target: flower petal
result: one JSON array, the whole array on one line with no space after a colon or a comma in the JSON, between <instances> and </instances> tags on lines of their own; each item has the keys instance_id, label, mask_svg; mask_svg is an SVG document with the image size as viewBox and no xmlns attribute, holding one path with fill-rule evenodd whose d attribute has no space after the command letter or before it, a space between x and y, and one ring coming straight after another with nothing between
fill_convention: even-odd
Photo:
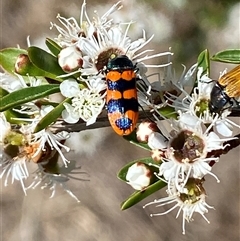
<instances>
[{"instance_id":1,"label":"flower petal","mask_svg":"<svg viewBox=\"0 0 240 241\"><path fill-rule=\"evenodd\" d=\"M168 142L167 142L165 137L159 133L157 132L153 132L149 135L148 140L148 146L152 149L163 149L167 147Z\"/></svg>"},{"instance_id":2,"label":"flower petal","mask_svg":"<svg viewBox=\"0 0 240 241\"><path fill-rule=\"evenodd\" d=\"M63 96L70 98L75 96L80 92L79 87L79 86L76 80L72 79L66 79L68 80L64 80L60 85L60 90Z\"/></svg>"}]
</instances>

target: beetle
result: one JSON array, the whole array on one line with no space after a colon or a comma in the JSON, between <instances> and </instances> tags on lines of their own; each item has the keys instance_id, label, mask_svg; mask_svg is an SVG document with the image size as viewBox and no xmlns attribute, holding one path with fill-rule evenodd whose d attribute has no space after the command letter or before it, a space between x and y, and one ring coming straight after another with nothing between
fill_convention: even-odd
<instances>
[{"instance_id":1,"label":"beetle","mask_svg":"<svg viewBox=\"0 0 240 241\"><path fill-rule=\"evenodd\" d=\"M234 105L234 100L237 104L238 101L236 99L240 97L240 65L239 65L233 69L219 78L219 79L213 87L211 92L210 95L209 108L210 112L220 114L226 109Z\"/></svg>"},{"instance_id":2,"label":"beetle","mask_svg":"<svg viewBox=\"0 0 240 241\"><path fill-rule=\"evenodd\" d=\"M113 129L117 134L122 136L131 134L135 128L137 123L139 114L138 111L138 105L136 83L136 67L130 59L125 55L118 55L120 56L115 56L109 60L105 70L107 86L107 95L106 99L107 107L108 118L111 125Z\"/></svg>"}]
</instances>

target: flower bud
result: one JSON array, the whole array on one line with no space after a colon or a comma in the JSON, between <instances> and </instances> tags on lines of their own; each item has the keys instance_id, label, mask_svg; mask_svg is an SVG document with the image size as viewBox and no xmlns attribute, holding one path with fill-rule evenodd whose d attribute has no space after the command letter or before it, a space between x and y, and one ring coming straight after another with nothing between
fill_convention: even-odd
<instances>
[{"instance_id":1,"label":"flower bud","mask_svg":"<svg viewBox=\"0 0 240 241\"><path fill-rule=\"evenodd\" d=\"M132 186L135 190L142 190L147 187L150 183L152 175L151 171L150 170L145 163L138 162L129 167L126 177L127 183Z\"/></svg>"},{"instance_id":2,"label":"flower bud","mask_svg":"<svg viewBox=\"0 0 240 241\"><path fill-rule=\"evenodd\" d=\"M26 75L29 71L29 67L31 64L30 60L27 54L20 54L17 58L15 65L15 72L22 75Z\"/></svg>"},{"instance_id":3,"label":"flower bud","mask_svg":"<svg viewBox=\"0 0 240 241\"><path fill-rule=\"evenodd\" d=\"M58 62L61 68L66 72L70 72L82 67L83 63L83 60L82 55L80 49L75 46L70 46L61 50L61 51L58 56Z\"/></svg>"},{"instance_id":4,"label":"flower bud","mask_svg":"<svg viewBox=\"0 0 240 241\"><path fill-rule=\"evenodd\" d=\"M165 149L167 146L168 142L167 142L165 137L159 133L157 132L152 132L149 136L148 141L148 145L152 150L157 149Z\"/></svg>"},{"instance_id":5,"label":"flower bud","mask_svg":"<svg viewBox=\"0 0 240 241\"><path fill-rule=\"evenodd\" d=\"M137 129L136 133L137 137L137 139L139 142L143 142L147 143L149 136L151 133L158 130L156 123L148 121L145 121L141 123L140 124Z\"/></svg>"}]
</instances>

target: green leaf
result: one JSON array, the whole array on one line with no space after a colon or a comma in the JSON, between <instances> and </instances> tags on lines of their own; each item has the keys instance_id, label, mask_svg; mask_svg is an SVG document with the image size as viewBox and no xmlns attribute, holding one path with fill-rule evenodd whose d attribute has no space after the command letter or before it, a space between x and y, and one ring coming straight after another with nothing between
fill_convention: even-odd
<instances>
[{"instance_id":1,"label":"green leaf","mask_svg":"<svg viewBox=\"0 0 240 241\"><path fill-rule=\"evenodd\" d=\"M202 75L206 74L208 77L210 74L210 60L209 53L208 49L206 49L200 53L197 60L198 66L198 67L202 67L203 68L203 72Z\"/></svg>"},{"instance_id":2,"label":"green leaf","mask_svg":"<svg viewBox=\"0 0 240 241\"><path fill-rule=\"evenodd\" d=\"M211 60L221 62L227 63L240 64L240 49L230 49L222 51L221 51L212 56Z\"/></svg>"},{"instance_id":3,"label":"green leaf","mask_svg":"<svg viewBox=\"0 0 240 241\"><path fill-rule=\"evenodd\" d=\"M20 125L21 124L26 123L26 121L22 120L22 118L30 119L30 116L28 115L19 113L13 110L10 109L6 111L5 110L4 114L6 118L9 123L14 124ZM21 118L21 119L20 121L19 118Z\"/></svg>"},{"instance_id":4,"label":"green leaf","mask_svg":"<svg viewBox=\"0 0 240 241\"><path fill-rule=\"evenodd\" d=\"M9 93L8 91L0 87L0 98L4 97L5 96ZM1 102L1 98L0 100Z\"/></svg>"},{"instance_id":5,"label":"green leaf","mask_svg":"<svg viewBox=\"0 0 240 241\"><path fill-rule=\"evenodd\" d=\"M58 63L58 61L56 57L41 49L33 46L28 48L28 54L31 62L40 69L45 71L45 75L43 75L59 81L62 79L58 78L58 76L65 74L66 74L61 68Z\"/></svg>"},{"instance_id":6,"label":"green leaf","mask_svg":"<svg viewBox=\"0 0 240 241\"><path fill-rule=\"evenodd\" d=\"M161 180L158 180L158 181L152 184L142 191L137 191L135 192L127 199L121 204L121 210L125 210L131 207L144 199L150 195L166 186L167 184Z\"/></svg>"},{"instance_id":7,"label":"green leaf","mask_svg":"<svg viewBox=\"0 0 240 241\"><path fill-rule=\"evenodd\" d=\"M57 80L59 81L59 78L57 78L56 74L54 74L47 72L43 69L38 68L38 67L31 62L29 58L28 53L26 50L15 48L7 48L0 51L0 64L3 68L5 70L11 74L15 72L22 75L27 76L25 75L34 76L42 76ZM17 68L15 68L16 64L17 60L18 62ZM61 75L65 72L61 71ZM42 60L43 61L47 60L46 59L46 58Z\"/></svg>"},{"instance_id":8,"label":"green leaf","mask_svg":"<svg viewBox=\"0 0 240 241\"><path fill-rule=\"evenodd\" d=\"M8 94L1 98L0 103L0 112L10 109L28 102L30 102L37 99L45 97L51 94L56 93L60 91L59 86L58 84L50 84L48 85L43 85L34 87L30 87L18 90Z\"/></svg>"},{"instance_id":9,"label":"green leaf","mask_svg":"<svg viewBox=\"0 0 240 241\"><path fill-rule=\"evenodd\" d=\"M36 67L30 60L27 54L20 54L18 57L16 64L15 72L23 76L42 76L48 77L50 78L55 76L49 75L44 71Z\"/></svg>"},{"instance_id":10,"label":"green leaf","mask_svg":"<svg viewBox=\"0 0 240 241\"><path fill-rule=\"evenodd\" d=\"M0 64L4 70L11 74L15 72L15 64L17 59L20 54L27 54L27 51L22 49L16 48L5 48L0 51Z\"/></svg>"},{"instance_id":11,"label":"green leaf","mask_svg":"<svg viewBox=\"0 0 240 241\"><path fill-rule=\"evenodd\" d=\"M131 143L146 150L151 150L147 144L139 142L137 139L136 135L136 131L133 131L131 134L123 137L125 139Z\"/></svg>"},{"instance_id":12,"label":"green leaf","mask_svg":"<svg viewBox=\"0 0 240 241\"><path fill-rule=\"evenodd\" d=\"M58 102L54 102L43 99L39 100L37 102L38 107L39 106L43 106L50 105L54 107L56 107L60 104Z\"/></svg>"},{"instance_id":13,"label":"green leaf","mask_svg":"<svg viewBox=\"0 0 240 241\"><path fill-rule=\"evenodd\" d=\"M47 37L45 42L48 48L54 56L58 56L58 55L60 52L62 48L53 40L49 38L48 39Z\"/></svg>"},{"instance_id":14,"label":"green leaf","mask_svg":"<svg viewBox=\"0 0 240 241\"><path fill-rule=\"evenodd\" d=\"M159 109L158 110L161 115L169 119L170 118L172 118L177 119L178 115L176 112L176 111L173 107L169 106L164 106L166 107L162 107Z\"/></svg>"},{"instance_id":15,"label":"green leaf","mask_svg":"<svg viewBox=\"0 0 240 241\"><path fill-rule=\"evenodd\" d=\"M157 163L153 161L153 159L149 157L145 158L143 158L135 160L127 164L119 171L117 176L118 176L119 179L125 182L127 181L126 178L127 173L129 168L130 167L137 162L139 162L149 165L151 162L151 164L155 164L156 165ZM159 169L153 166L149 166L150 170L151 168L153 172L155 171L157 172L158 170Z\"/></svg>"},{"instance_id":16,"label":"green leaf","mask_svg":"<svg viewBox=\"0 0 240 241\"><path fill-rule=\"evenodd\" d=\"M61 114L64 109L65 108L63 104L67 102L67 103L71 103L71 99L69 98L67 98L51 111L40 120L36 127L34 131L35 133L40 131L48 126L52 123L56 121Z\"/></svg>"}]
</instances>

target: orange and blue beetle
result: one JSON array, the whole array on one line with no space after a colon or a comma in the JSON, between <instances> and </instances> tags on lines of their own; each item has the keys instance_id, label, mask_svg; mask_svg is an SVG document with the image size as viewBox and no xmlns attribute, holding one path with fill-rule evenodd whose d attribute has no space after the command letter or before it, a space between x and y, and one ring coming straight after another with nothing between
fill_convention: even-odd
<instances>
[{"instance_id":1,"label":"orange and blue beetle","mask_svg":"<svg viewBox=\"0 0 240 241\"><path fill-rule=\"evenodd\" d=\"M138 117L138 105L136 83L136 67L130 59L125 55L120 55L109 60L105 70L107 86L107 101L106 99L108 118L110 123L113 129L117 134L122 136L131 134L135 128L137 123Z\"/></svg>"}]
</instances>

